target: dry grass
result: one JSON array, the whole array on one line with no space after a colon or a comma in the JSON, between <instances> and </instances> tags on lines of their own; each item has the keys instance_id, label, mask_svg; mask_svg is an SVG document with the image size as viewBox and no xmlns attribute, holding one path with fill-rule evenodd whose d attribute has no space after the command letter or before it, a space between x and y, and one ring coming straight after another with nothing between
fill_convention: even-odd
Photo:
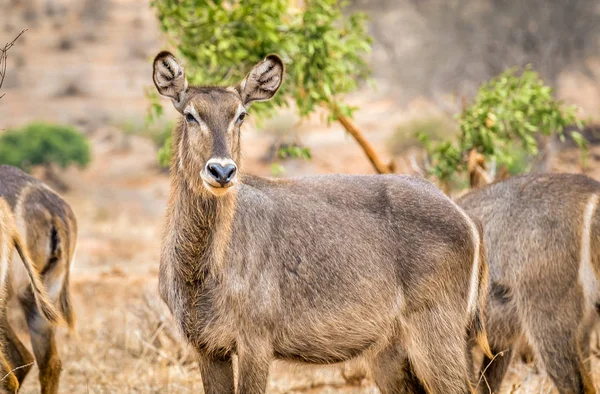
<instances>
[{"instance_id":1,"label":"dry grass","mask_svg":"<svg viewBox=\"0 0 600 394\"><path fill-rule=\"evenodd\" d=\"M68 334L63 328L59 334L60 351L64 361L64 369L61 382L62 392L85 393L201 393L201 383L193 352L179 340L179 336L173 328L171 318L164 305L157 299L156 284L154 278L127 277L121 273L113 275L105 274L101 280L92 277L78 280L74 286L78 316L78 325L74 334ZM272 368L268 394L296 393L324 394L329 393L379 393L370 380L351 379L341 366L319 367L308 367L277 363ZM516 362L511 367L502 392L514 394L534 394L555 393L550 380L531 365ZM35 376L30 376L21 393L30 394L39 392ZM596 381L600 381L600 366L596 357L592 361ZM32 375L38 374L34 368Z\"/></svg>"},{"instance_id":2,"label":"dry grass","mask_svg":"<svg viewBox=\"0 0 600 394\"><path fill-rule=\"evenodd\" d=\"M81 279L74 285L78 315L78 324L75 333L69 334L62 329L59 336L60 350L64 364L61 385L63 392L84 393L201 393L201 382L193 351L182 343L173 327L169 313L156 295L156 281L150 278L137 278L125 277L121 274L111 276L106 273L100 281L95 278ZM363 388L360 381L348 386L340 367L317 368L292 367L284 364L276 364L272 369L272 377L268 393L364 393L373 392L372 384L365 381ZM38 392L37 382L31 375L21 392L26 394ZM32 374L38 373L34 368Z\"/></svg>"}]
</instances>

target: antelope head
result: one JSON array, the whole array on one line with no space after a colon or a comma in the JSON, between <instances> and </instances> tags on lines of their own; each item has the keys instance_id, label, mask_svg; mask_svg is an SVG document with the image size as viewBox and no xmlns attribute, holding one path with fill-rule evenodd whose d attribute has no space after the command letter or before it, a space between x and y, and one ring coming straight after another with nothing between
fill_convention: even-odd
<instances>
[{"instance_id":1,"label":"antelope head","mask_svg":"<svg viewBox=\"0 0 600 394\"><path fill-rule=\"evenodd\" d=\"M270 55L254 66L244 79L235 87L213 87L191 86L187 82L183 68L179 61L169 52L161 52L156 56L153 66L153 80L160 95L170 98L175 108L181 115L181 120L173 135L173 166L182 171L190 185L205 190L218 197L222 196L233 190L238 182L238 171L240 159L240 130L252 102L270 100L281 86L284 68L282 60L276 55Z\"/></svg>"}]
</instances>

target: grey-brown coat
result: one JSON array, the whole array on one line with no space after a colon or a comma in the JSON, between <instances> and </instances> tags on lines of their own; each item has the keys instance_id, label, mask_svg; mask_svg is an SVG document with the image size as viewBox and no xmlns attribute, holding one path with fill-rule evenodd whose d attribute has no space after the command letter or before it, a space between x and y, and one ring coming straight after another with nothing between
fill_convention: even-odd
<instances>
[{"instance_id":1,"label":"grey-brown coat","mask_svg":"<svg viewBox=\"0 0 600 394\"><path fill-rule=\"evenodd\" d=\"M19 264L23 266L28 282L27 288L30 295L30 301L40 313L40 318L52 325L58 322L59 316L52 306L47 293L29 254L18 232L15 219L6 200L0 197L0 318L6 322L7 292L9 288L9 274L14 268L12 264L13 251L16 250L21 260ZM11 350L5 340L11 335L6 331L6 327L3 323L0 327L1 348L0 355L0 392L17 393L20 383L15 373L16 369L28 364L13 364L10 356Z\"/></svg>"},{"instance_id":2,"label":"grey-brown coat","mask_svg":"<svg viewBox=\"0 0 600 394\"><path fill-rule=\"evenodd\" d=\"M70 270L75 250L77 234L77 224L75 216L69 205L45 184L17 168L5 165L0 165L0 197L7 201L16 219L17 226L36 269L40 274L51 301L69 327L73 327L75 319L71 301L69 285ZM58 392L61 361L56 347L55 334L55 326L42 317L32 298L27 279L20 265L13 263L9 273L9 298L16 297L23 310L28 324L33 351L40 371L39 377L42 394L54 394ZM9 325L7 319L2 319L6 340L7 357L12 365L27 365L34 359ZM21 368L14 372L21 383L31 368Z\"/></svg>"},{"instance_id":3,"label":"grey-brown coat","mask_svg":"<svg viewBox=\"0 0 600 394\"><path fill-rule=\"evenodd\" d=\"M198 350L205 393L235 393L231 357L237 353L239 368L237 393L256 394L265 392L270 360L277 359L320 364L335 363L362 356L372 361L374 378L383 393L423 392L454 394L470 392L465 350L467 330L473 322L482 344L487 344L479 316L486 290L486 267L480 227L434 186L425 180L404 176L320 176L281 180L239 174L241 126L250 103L271 98L280 86L284 64L273 54L254 67L238 87L188 87L182 67L170 53L162 52L154 61L154 81L160 93L170 98L183 117L174 131L170 198L161 255L159 285L161 295L169 307L186 339Z\"/></svg>"},{"instance_id":4,"label":"grey-brown coat","mask_svg":"<svg viewBox=\"0 0 600 394\"><path fill-rule=\"evenodd\" d=\"M513 354L523 342L529 345L539 366L547 372L560 393L596 393L585 365L589 360L589 339L590 329L596 320L600 297L599 277L600 269L600 212L597 208L600 195L600 183L583 175L569 174L523 175L487 186L463 196L458 202L466 211L483 220L491 281L486 312L486 324L492 349L495 354L502 352L489 366L490 358L485 358L482 366L487 384L480 384L481 392L499 393L500 386Z\"/></svg>"}]
</instances>

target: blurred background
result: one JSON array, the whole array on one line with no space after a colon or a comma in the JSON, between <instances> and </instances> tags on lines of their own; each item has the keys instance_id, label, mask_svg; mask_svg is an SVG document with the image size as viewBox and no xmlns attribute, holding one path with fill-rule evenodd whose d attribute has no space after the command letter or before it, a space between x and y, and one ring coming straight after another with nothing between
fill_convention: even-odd
<instances>
[{"instance_id":1,"label":"blurred background","mask_svg":"<svg viewBox=\"0 0 600 394\"><path fill-rule=\"evenodd\" d=\"M60 350L63 360L62 393L198 393L202 385L192 356L171 328L169 315L157 297L156 284L162 220L169 189L164 147L177 116L168 101L155 96L151 77L153 56L162 49L180 51L192 82L233 83L258 59L270 52L282 53L290 75L276 105L253 107L243 130L243 171L259 175L283 177L324 173L408 173L428 176L454 195L469 187L472 153L483 157L476 166L492 178L530 170L582 172L600 180L599 128L600 116L600 3L595 0L355 0L340 8L336 1L247 1L242 28L214 22L222 15L234 15L241 2L226 2L209 15L191 13L174 18L173 7L201 7L205 1L89 0L0 0L0 49L27 28L6 54L6 73L0 94L0 162L21 166L50 184L71 204L79 220L78 252L71 279L79 325L74 333L60 332ZM514 66L516 78L528 63L538 75L531 77L552 89L547 104L561 111L550 123L525 126L531 137L526 143L498 126L492 109L483 111L483 124L499 136L490 143L503 151L493 151L480 134L466 138L474 144L450 150L428 146L431 141L456 140L469 123L465 114L481 112L481 100L495 88L481 91L480 86ZM372 383L353 367L295 367L274 365L269 393L376 393ZM550 382L531 365L516 363L505 386L506 393L550 392ZM52 141L60 161L36 150L30 141L64 135L62 142ZM21 393L38 392L34 370ZM444 167L453 155L458 157L446 179ZM599 379L600 365L593 359L595 378ZM565 125L566 143L556 138Z\"/></svg>"}]
</instances>

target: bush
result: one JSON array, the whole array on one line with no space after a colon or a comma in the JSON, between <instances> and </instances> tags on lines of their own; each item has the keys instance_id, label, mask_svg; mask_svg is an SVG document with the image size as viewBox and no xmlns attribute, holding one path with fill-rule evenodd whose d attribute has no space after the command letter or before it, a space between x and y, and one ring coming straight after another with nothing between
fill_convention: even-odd
<instances>
[{"instance_id":1,"label":"bush","mask_svg":"<svg viewBox=\"0 0 600 394\"><path fill-rule=\"evenodd\" d=\"M33 166L42 165L47 167L55 165L65 168L71 165L76 165L83 168L90 162L90 148L87 139L79 132L70 126L41 123L32 123L22 128L8 130L0 136L0 164L7 164L21 168L27 171Z\"/></svg>"},{"instance_id":2,"label":"bush","mask_svg":"<svg viewBox=\"0 0 600 394\"><path fill-rule=\"evenodd\" d=\"M430 164L427 171L445 184L466 172L468 155L473 150L482 155L486 161L494 161L500 164L504 164L513 171L520 169L525 170L527 166L515 163L515 159L520 163L528 162L524 155L530 158L539 152L538 136L556 133L563 139L565 126L582 123L576 119L576 108L554 99L551 88L545 85L537 73L528 67L519 75L515 69L511 69L481 86L472 104L465 108L463 112L457 116L460 130L457 140L450 140L434 143L428 135L421 134L420 138L428 153ZM581 134L574 132L571 137L581 147L585 149L586 143ZM515 148L524 150L515 156Z\"/></svg>"}]
</instances>

